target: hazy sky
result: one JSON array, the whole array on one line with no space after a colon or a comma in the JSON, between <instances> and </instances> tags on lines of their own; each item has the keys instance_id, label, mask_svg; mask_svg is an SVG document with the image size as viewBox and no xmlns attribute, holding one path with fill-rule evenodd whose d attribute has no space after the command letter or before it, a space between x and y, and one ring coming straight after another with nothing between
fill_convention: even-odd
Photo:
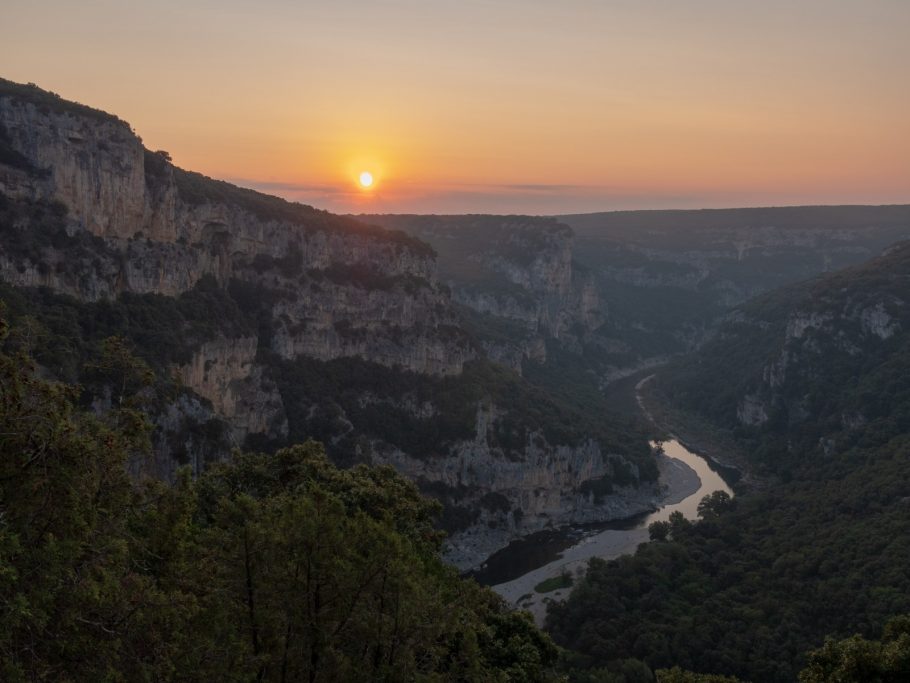
<instances>
[{"instance_id":1,"label":"hazy sky","mask_svg":"<svg viewBox=\"0 0 910 683\"><path fill-rule=\"evenodd\" d=\"M634 208L910 202L910 0L590 0L330 1L254 0L3 0L0 9L0 76L41 86L127 119L152 149L167 149L180 166L338 211L493 212L549 213ZM378 180L370 191L359 190L355 178L366 169Z\"/></svg>"}]
</instances>

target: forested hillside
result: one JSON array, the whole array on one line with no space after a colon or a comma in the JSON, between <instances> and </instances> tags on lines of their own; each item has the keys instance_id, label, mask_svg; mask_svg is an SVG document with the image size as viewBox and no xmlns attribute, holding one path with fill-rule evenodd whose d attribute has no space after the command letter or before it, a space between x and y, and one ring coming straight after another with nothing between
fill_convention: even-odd
<instances>
[{"instance_id":1,"label":"forested hillside","mask_svg":"<svg viewBox=\"0 0 910 683\"><path fill-rule=\"evenodd\" d=\"M633 656L656 668L677 665L696 671L733 675L752 681L793 681L806 662L804 653L821 645L825 636L877 635L888 618L910 611L910 480L907 475L910 464L910 329L906 313L910 294L910 245L902 244L868 264L770 294L735 311L714 342L661 375L663 397L731 429L756 467L775 480L766 490L738 497L734 508L691 525L681 520L670 529L669 540L643 545L635 556L592 562L587 575L565 604L552 607L547 626L558 643L576 651L581 666L594 666ZM743 405L760 405L768 419L747 420Z\"/></svg>"},{"instance_id":2,"label":"forested hillside","mask_svg":"<svg viewBox=\"0 0 910 683\"><path fill-rule=\"evenodd\" d=\"M707 339L727 311L751 298L777 288L868 260L896 241L910 238L910 206L821 206L686 210L625 211L559 216L560 220L576 232L575 257L593 275L604 312L609 312L601 335L613 341L614 363L632 364L640 359L689 351Z\"/></svg>"},{"instance_id":3,"label":"forested hillside","mask_svg":"<svg viewBox=\"0 0 910 683\"><path fill-rule=\"evenodd\" d=\"M813 465L851 446L866 447L881 444L910 427L910 242L893 245L883 256L861 265L784 288L749 302L730 315L717 336L699 352L677 363L658 377L657 386L670 402L693 411L732 431L750 452L754 466L785 475L805 465L807 457Z\"/></svg>"},{"instance_id":4,"label":"forested hillside","mask_svg":"<svg viewBox=\"0 0 910 683\"><path fill-rule=\"evenodd\" d=\"M184 469L174 486L127 476L126 461L147 454L149 426L141 410L151 372L112 338L93 367L118 399L100 415L77 408L78 388L41 379L33 361L23 352L0 351L0 538L0 678L5 681L137 681L141 680L250 681L554 680L555 647L524 615L508 612L497 596L462 579L439 558L440 538L431 521L439 509L390 468L359 467L342 472L329 463L320 444L310 442L271 454L237 452L231 463L212 467L194 481ZM0 322L0 345L8 350L13 336L28 333Z\"/></svg>"}]
</instances>

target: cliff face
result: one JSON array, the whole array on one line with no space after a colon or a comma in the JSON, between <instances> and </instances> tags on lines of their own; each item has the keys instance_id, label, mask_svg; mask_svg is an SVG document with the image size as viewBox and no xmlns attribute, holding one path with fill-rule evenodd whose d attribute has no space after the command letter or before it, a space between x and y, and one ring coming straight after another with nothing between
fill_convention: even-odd
<instances>
[{"instance_id":1,"label":"cliff face","mask_svg":"<svg viewBox=\"0 0 910 683\"><path fill-rule=\"evenodd\" d=\"M179 368L179 374L183 384L211 403L214 414L226 420L232 429L233 443L241 446L248 434L270 434L285 437L289 431L282 401L274 382L264 377L264 368L256 362L258 340L254 337L231 339L219 339L205 343L194 353L191 362Z\"/></svg>"},{"instance_id":2,"label":"cliff face","mask_svg":"<svg viewBox=\"0 0 910 683\"><path fill-rule=\"evenodd\" d=\"M681 362L667 377L667 388L680 402L753 441L752 450L773 466L787 460L787 454L824 455L852 443L861 428L880 420L881 433L888 433L905 418L891 413L904 399L910 361L907 344L910 332L910 244L903 242L865 264L829 274L764 295L735 310L720 327L717 337L692 358Z\"/></svg>"},{"instance_id":3,"label":"cliff face","mask_svg":"<svg viewBox=\"0 0 910 683\"><path fill-rule=\"evenodd\" d=\"M648 360L693 350L708 340L731 308L765 292L874 257L890 244L910 237L910 206L855 207L845 206L685 211L628 211L559 217L576 232L575 257L595 276L600 297L611 315L599 341L613 348L613 365L635 367Z\"/></svg>"},{"instance_id":4,"label":"cliff face","mask_svg":"<svg viewBox=\"0 0 910 683\"><path fill-rule=\"evenodd\" d=\"M618 471L627 470L630 484L638 478L637 468L620 455L604 453L598 443L592 439L575 446L549 444L542 431L530 432L518 458L493 445L497 422L506 415L489 403L478 404L474 437L453 444L445 456L417 459L398 449L375 448L373 461L391 465L416 481L443 487L456 496L459 507L477 512L477 518L468 528L452 534L447 541L447 558L462 570L473 569L492 553L516 538L547 528L626 517L653 508L660 499L661 489L657 483L641 486L610 486L609 495L599 495L588 487L591 482L616 478Z\"/></svg>"},{"instance_id":5,"label":"cliff face","mask_svg":"<svg viewBox=\"0 0 910 683\"><path fill-rule=\"evenodd\" d=\"M910 281L904 276L903 287L835 292L792 310L782 325L780 320L769 321L760 317L738 316L737 325L740 329L752 327L762 329L763 334L776 327L779 335L768 360L761 368L760 376L753 379L751 392L742 396L737 409L737 418L741 424L756 427L765 426L774 414L785 414L789 423L794 426L816 416L823 397L813 392L804 392L799 388L826 384L825 376L831 372L825 365L846 364L859 371L864 359L886 353L889 347L895 348L894 341L905 334L909 325ZM843 427L850 427L851 422L866 423L861 411L850 410L839 415Z\"/></svg>"},{"instance_id":6,"label":"cliff face","mask_svg":"<svg viewBox=\"0 0 910 683\"><path fill-rule=\"evenodd\" d=\"M574 236L570 228L551 219L517 216L434 216L378 215L365 218L384 226L403 230L431 244L439 255L440 279L451 289L454 300L484 317L467 324L476 333L488 355L520 372L523 359L545 360L545 340L558 340L576 351L580 341L605 320L594 278L573 259ZM507 337L489 333L499 320L513 324L513 332Z\"/></svg>"},{"instance_id":7,"label":"cliff face","mask_svg":"<svg viewBox=\"0 0 910 683\"><path fill-rule=\"evenodd\" d=\"M208 274L225 286L231 279L274 281L284 294L272 311L283 323L283 332L273 337L274 350L287 358L301 354L326 359L355 356L420 372L456 375L472 352L463 341L438 331L453 322L447 299L436 284L433 252L417 241L305 207L262 196L176 169L163 155L148 152L126 123L98 112L88 116L81 110L0 96L0 126L7 146L31 167L5 167L0 175L0 192L15 201L58 202L66 207L69 234L84 232L102 239L104 245L79 272L63 272L54 266L70 258L65 251L48 248L39 260L0 258L0 277L19 286L47 286L90 302L128 292L174 296L187 291ZM327 287L308 275L334 269L349 269L386 281L389 292L366 292L344 273ZM340 325L348 334L336 333Z\"/></svg>"}]
</instances>

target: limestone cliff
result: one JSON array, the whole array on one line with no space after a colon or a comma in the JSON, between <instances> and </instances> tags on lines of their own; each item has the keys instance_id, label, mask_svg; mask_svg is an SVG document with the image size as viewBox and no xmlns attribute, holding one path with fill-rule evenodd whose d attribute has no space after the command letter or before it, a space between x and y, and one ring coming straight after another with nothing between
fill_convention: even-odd
<instances>
[{"instance_id":1,"label":"limestone cliff","mask_svg":"<svg viewBox=\"0 0 910 683\"><path fill-rule=\"evenodd\" d=\"M264 433L286 437L288 430L287 421L281 399L274 382L264 377L264 369L256 361L258 340L254 337L231 339L219 339L204 343L194 354L190 362L178 369L183 384L211 403L214 414L227 421L233 432L233 442L240 446L248 434Z\"/></svg>"},{"instance_id":2,"label":"limestone cliff","mask_svg":"<svg viewBox=\"0 0 910 683\"><path fill-rule=\"evenodd\" d=\"M45 285L85 300L112 298L123 292L154 293L175 296L191 288L208 274L224 285L233 279L281 278L284 296L272 313L294 331L275 336L276 351L286 356L306 354L321 358L356 356L421 372L456 374L472 352L463 341L439 331L453 321L447 299L436 283L432 249L412 238L188 173L172 166L165 154L149 152L125 122L95 110L65 102L36 89L10 84L0 93L0 130L3 144L20 159L19 165L0 165L0 193L17 202L57 202L66 208L68 234L85 233L103 239L103 248L96 250L87 265L74 274L53 267L70 256L48 247L39 259L15 260L0 254L0 277L19 286ZM348 268L388 282L394 296L366 297L351 279L337 278L333 287L319 295L314 286L296 287L287 273L304 278L308 272ZM331 334L334 325L343 325L352 333L348 336ZM354 339L355 335L371 337L370 344Z\"/></svg>"},{"instance_id":3,"label":"limestone cliff","mask_svg":"<svg viewBox=\"0 0 910 683\"><path fill-rule=\"evenodd\" d=\"M576 351L579 343L604 321L604 315L594 279L588 271L573 260L574 236L570 228L551 219L522 216L434 216L378 215L364 218L385 226L403 230L431 244L439 255L440 278L451 288L453 298L462 305L487 318L468 322L490 356L520 371L522 359L544 360L546 339L558 340ZM489 334L498 321L506 321L514 325L510 335Z\"/></svg>"},{"instance_id":4,"label":"limestone cliff","mask_svg":"<svg viewBox=\"0 0 910 683\"><path fill-rule=\"evenodd\" d=\"M452 535L447 542L447 557L463 571L474 568L490 555L516 538L543 529L627 517L655 506L661 492L659 484L632 486L638 479L637 467L620 455L605 453L594 439L590 439L576 446L550 444L541 431L529 433L518 457L494 445L493 433L502 413L494 404L479 403L473 438L454 443L445 456L419 459L396 448L385 448L375 443L373 462L390 464L414 480L445 488L457 496L458 505L477 512L477 518L471 526ZM627 485L609 486L609 495L599 494L590 483L607 479L615 480L620 472L625 472Z\"/></svg>"}]
</instances>

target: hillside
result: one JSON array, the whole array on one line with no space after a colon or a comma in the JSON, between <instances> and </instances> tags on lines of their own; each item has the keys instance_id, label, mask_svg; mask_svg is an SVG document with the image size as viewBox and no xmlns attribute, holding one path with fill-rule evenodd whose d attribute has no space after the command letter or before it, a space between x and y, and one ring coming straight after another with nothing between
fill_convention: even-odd
<instances>
[{"instance_id":1,"label":"hillside","mask_svg":"<svg viewBox=\"0 0 910 683\"><path fill-rule=\"evenodd\" d=\"M462 322L481 342L486 353L520 372L525 361L546 362L548 342L557 342L559 347L580 353L594 330L604 322L593 279L573 258L574 233L553 219L524 216L469 215L465 216L369 215L360 218L386 227L403 231L430 244L438 254L439 278L451 289L454 300L462 306Z\"/></svg>"},{"instance_id":2,"label":"hillside","mask_svg":"<svg viewBox=\"0 0 910 683\"><path fill-rule=\"evenodd\" d=\"M858 443L860 438L884 440L909 428L910 414L903 412L910 396L910 242L899 243L873 261L782 289L756 299L735 310L720 327L718 335L697 354L682 361L659 378L658 386L673 403L683 405L735 433L751 454L754 464L779 474L791 472L809 458L815 462Z\"/></svg>"},{"instance_id":3,"label":"hillside","mask_svg":"<svg viewBox=\"0 0 910 683\"><path fill-rule=\"evenodd\" d=\"M439 534L431 528L435 504L419 496L415 486L387 468L358 467L344 472L329 464L321 446L311 441L273 454L236 452L232 463L216 465L192 480L184 470L175 486L129 478L126 465L133 453L147 449L149 425L140 412L149 376L134 357L130 368L107 366L107 371L125 371L124 391L109 409L86 411L74 404L79 388L42 379L30 358L21 350L12 356L0 351L0 613L0 678L5 681L291 681L490 680L555 681L556 647L523 615L509 611L494 594L460 578L439 556ZM11 331L0 315L0 343Z\"/></svg>"},{"instance_id":4,"label":"hillside","mask_svg":"<svg viewBox=\"0 0 910 683\"><path fill-rule=\"evenodd\" d=\"M732 312L713 341L659 374L659 396L733 433L754 467L776 481L766 489L737 497L734 509L693 524L675 524L669 541L643 545L634 557L592 562L586 577L565 604L552 607L547 626L558 642L577 651L582 666L598 666L632 656L654 667L677 665L696 671L735 675L751 681L793 681L805 662L804 652L821 646L825 636L876 635L888 618L910 611L910 578L904 569L910 561L910 481L906 476L910 455L910 243L900 243L870 262L764 295Z\"/></svg>"},{"instance_id":5,"label":"hillside","mask_svg":"<svg viewBox=\"0 0 910 683\"><path fill-rule=\"evenodd\" d=\"M910 206L829 206L675 211L630 211L560 216L558 220L575 230L575 258L592 273L608 321L602 335L613 340L615 365L633 365L645 358L683 352L695 348L712 335L718 321L732 308L759 294L826 272L857 264L878 254L893 242L910 238Z\"/></svg>"},{"instance_id":6,"label":"hillside","mask_svg":"<svg viewBox=\"0 0 910 683\"><path fill-rule=\"evenodd\" d=\"M872 258L893 243L910 237L910 206L835 206L687 211L631 211L546 217L465 215L461 216L364 215L363 220L403 231L431 244L438 255L439 275L460 305L462 324L480 341L486 353L520 372L529 366L531 373L549 359L564 367L572 364L602 387L649 365L655 365L707 342L730 309L765 292Z\"/></svg>"},{"instance_id":7,"label":"hillside","mask_svg":"<svg viewBox=\"0 0 910 683\"><path fill-rule=\"evenodd\" d=\"M634 421L605 416L603 401L580 401L522 378L465 322L464 309L438 279L434 248L413 236L257 193L177 168L165 152L147 150L125 121L30 86L0 80L0 281L12 324L23 333L10 339L37 357L47 375L84 386L83 404L103 411L118 393L86 369L97 364L109 337L117 337L156 374L145 406L155 425L152 455L130 463L133 470L172 480L180 464L190 464L197 475L241 445L272 451L313 436L323 441L336 464L392 464L446 504L441 524L452 533L450 559L468 568L517 536L554 524L609 519L650 508L661 496L645 429ZM546 246L529 242L529 259L548 259Z\"/></svg>"}]
</instances>

